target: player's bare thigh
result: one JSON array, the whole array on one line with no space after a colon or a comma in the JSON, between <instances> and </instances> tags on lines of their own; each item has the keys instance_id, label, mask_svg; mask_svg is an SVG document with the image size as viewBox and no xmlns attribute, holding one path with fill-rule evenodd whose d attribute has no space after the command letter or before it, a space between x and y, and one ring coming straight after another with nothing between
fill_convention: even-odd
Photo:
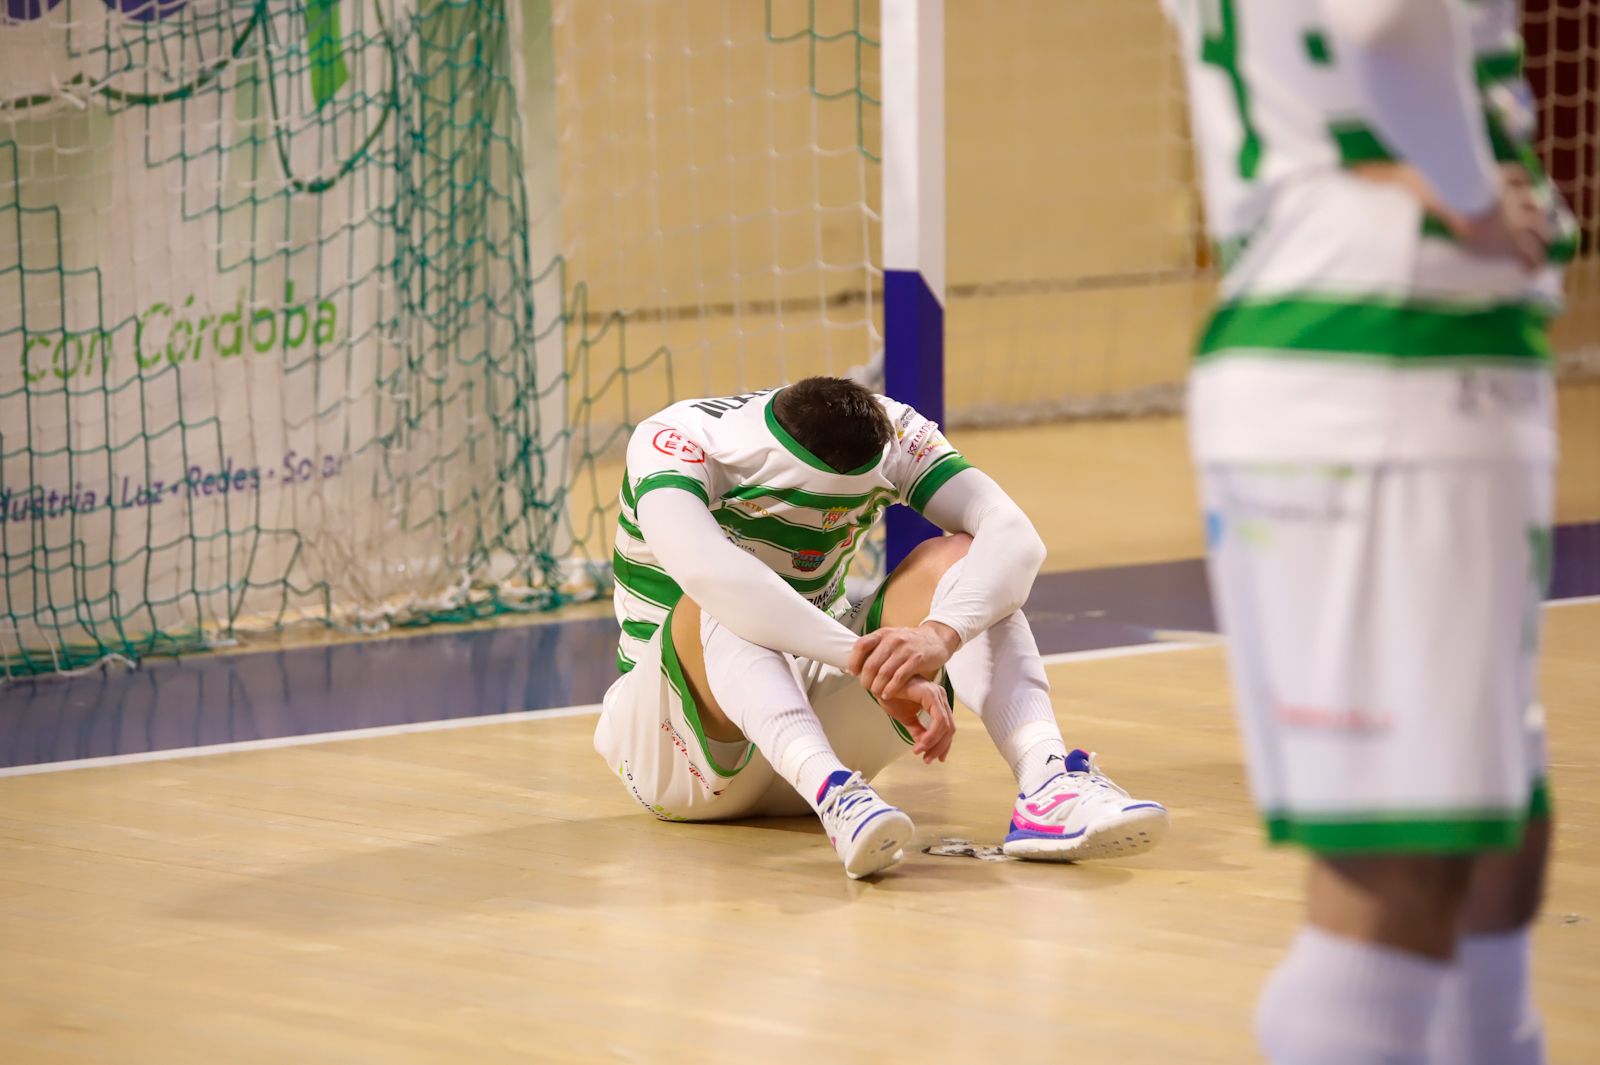
<instances>
[{"instance_id":1,"label":"player's bare thigh","mask_svg":"<svg viewBox=\"0 0 1600 1065\"><path fill-rule=\"evenodd\" d=\"M674 645L683 674L698 709L702 728L709 739L719 742L739 742L745 738L741 730L729 719L713 696L706 669L704 649L701 634L701 608L691 599L684 595L673 609L669 617Z\"/></svg>"},{"instance_id":2,"label":"player's bare thigh","mask_svg":"<svg viewBox=\"0 0 1600 1065\"><path fill-rule=\"evenodd\" d=\"M939 582L948 570L968 554L973 538L964 532L930 539L918 545L889 576L879 627L913 627L921 624L928 614Z\"/></svg>"}]
</instances>

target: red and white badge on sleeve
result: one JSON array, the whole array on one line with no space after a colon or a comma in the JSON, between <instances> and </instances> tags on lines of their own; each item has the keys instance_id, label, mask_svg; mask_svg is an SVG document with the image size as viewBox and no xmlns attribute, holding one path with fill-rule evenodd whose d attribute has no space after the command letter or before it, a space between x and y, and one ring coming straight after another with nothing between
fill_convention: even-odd
<instances>
[{"instance_id":1,"label":"red and white badge on sleeve","mask_svg":"<svg viewBox=\"0 0 1600 1065\"><path fill-rule=\"evenodd\" d=\"M656 433L652 442L657 451L686 463L698 464L706 462L706 454L700 445L688 439L679 430L664 428Z\"/></svg>"}]
</instances>

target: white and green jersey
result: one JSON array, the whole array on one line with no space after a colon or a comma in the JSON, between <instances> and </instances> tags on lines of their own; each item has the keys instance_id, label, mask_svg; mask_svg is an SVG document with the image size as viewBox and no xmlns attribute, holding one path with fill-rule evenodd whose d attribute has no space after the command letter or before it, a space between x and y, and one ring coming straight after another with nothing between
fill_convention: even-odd
<instances>
[{"instance_id":1,"label":"white and green jersey","mask_svg":"<svg viewBox=\"0 0 1600 1065\"><path fill-rule=\"evenodd\" d=\"M1190 402L1194 452L1199 461L1372 461L1445 458L1551 458L1555 452L1546 322L1559 305L1562 264L1576 249L1576 228L1528 145L1533 132L1531 94L1522 76L1516 0L1475 0L1467 5L1484 119L1497 161L1525 166L1546 199L1557 235L1549 268L1531 276L1513 262L1468 255L1407 191L1350 174L1351 166L1396 159L1363 111L1361 89L1319 21L1322 0L1163 0L1180 36L1209 227L1226 270L1216 311L1199 341Z\"/></svg>"},{"instance_id":2,"label":"white and green jersey","mask_svg":"<svg viewBox=\"0 0 1600 1065\"><path fill-rule=\"evenodd\" d=\"M816 607L837 617L847 609L843 588L848 568L865 535L889 504L901 501L920 511L938 488L969 465L932 423L907 405L879 396L896 436L874 460L848 473L835 472L790 436L777 421L771 408L776 389L734 396L680 401L640 424L629 441L614 554L615 608L622 632L618 650L618 669L627 672L683 592L661 567L638 525L637 506L647 493L672 486L701 497L731 543L756 557Z\"/></svg>"}]
</instances>

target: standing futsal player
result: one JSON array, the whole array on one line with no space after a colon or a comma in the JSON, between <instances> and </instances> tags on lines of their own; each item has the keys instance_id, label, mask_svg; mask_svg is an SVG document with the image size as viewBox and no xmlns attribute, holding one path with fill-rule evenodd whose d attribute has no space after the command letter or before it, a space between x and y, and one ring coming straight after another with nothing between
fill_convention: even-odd
<instances>
[{"instance_id":1,"label":"standing futsal player","mask_svg":"<svg viewBox=\"0 0 1600 1065\"><path fill-rule=\"evenodd\" d=\"M639 802L662 821L709 821L815 810L849 877L870 876L899 860L914 831L909 817L877 794L867 781L906 751L942 761L954 729L943 676L980 719L1020 785L1003 850L1016 857L1066 861L1136 854L1160 841L1168 813L1157 803L1136 801L1106 777L1083 750L1068 750L1056 725L1044 668L1021 607L1044 558L1044 547L1026 516L993 480L971 467L917 411L838 378L812 377L779 390L676 403L639 425L628 447L614 560L621 678L606 693L594 746ZM872 595L853 605L844 596L845 576L858 545L888 504L902 500L954 535L921 544Z\"/></svg>"},{"instance_id":2,"label":"standing futsal player","mask_svg":"<svg viewBox=\"0 0 1600 1065\"><path fill-rule=\"evenodd\" d=\"M1528 147L1533 121L1512 0L1165 0L1181 37L1210 227L1227 268L1219 304L1200 341L1190 397L1192 445L1208 513L1212 583L1218 594L1255 796L1271 838L1311 850L1308 923L1264 988L1257 1012L1257 1036L1274 1065L1532 1065L1543 1060L1541 1026L1529 994L1529 929L1539 905L1550 835L1543 727L1533 688L1542 592L1548 575L1555 438L1547 322L1561 291L1555 262L1571 252L1572 223Z\"/></svg>"}]
</instances>

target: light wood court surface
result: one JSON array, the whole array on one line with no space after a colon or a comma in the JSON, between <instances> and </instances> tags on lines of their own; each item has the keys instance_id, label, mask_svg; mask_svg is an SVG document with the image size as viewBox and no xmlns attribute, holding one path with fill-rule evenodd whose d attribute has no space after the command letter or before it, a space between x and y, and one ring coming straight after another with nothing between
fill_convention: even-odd
<instances>
[{"instance_id":1,"label":"light wood court surface","mask_svg":"<svg viewBox=\"0 0 1600 1065\"><path fill-rule=\"evenodd\" d=\"M1255 990L1297 924L1301 858L1264 847L1245 796L1220 651L1200 648L1053 664L1058 713L1070 739L1094 747L1119 782L1173 806L1174 830L1165 847L1140 859L1072 867L913 855L879 883L849 883L813 822L704 826L659 824L640 812L589 749L590 715L0 779L0 1060L8 1063L557 1062L917 1062L1104 1061L1127 1065L1253 1061L1248 1017ZM1537 980L1555 1063L1600 1062L1600 925L1600 724L1591 712L1600 686L1600 602L1552 608L1544 674L1552 727L1559 834L1550 904L1537 932ZM883 777L884 790L914 815L922 844L950 835L994 842L1008 813L1010 781L975 721L964 714L955 754L944 768L901 763Z\"/></svg>"},{"instance_id":2,"label":"light wood court surface","mask_svg":"<svg viewBox=\"0 0 1600 1065\"><path fill-rule=\"evenodd\" d=\"M849 883L813 821L713 826L662 825L641 812L589 748L594 717L584 715L0 779L0 1061L3 1065L560 1062L819 1063L1082 1061L1142 1065L1254 1062L1248 1019L1257 987L1299 922L1301 856L1266 848L1249 806L1220 651L1216 647L1061 661L1049 668L1067 738L1097 751L1116 780L1173 808L1173 834L1158 852L1130 861L1059 867L913 855L879 883ZM1050 545L1056 569L1195 556L1200 533L1177 419L955 434L958 445L1020 498ZM1557 1065L1600 1062L1600 654L1600 602L1552 607L1544 660L1558 830L1551 899L1537 932L1537 987ZM1005 828L1011 783L978 723L963 712L954 757L943 768L901 763L881 778L884 790L914 816L922 845L950 835L995 843ZM1564 395L1563 521L1600 519L1600 393L1587 386ZM1068 490L1037 475L1044 457Z\"/></svg>"}]
</instances>

